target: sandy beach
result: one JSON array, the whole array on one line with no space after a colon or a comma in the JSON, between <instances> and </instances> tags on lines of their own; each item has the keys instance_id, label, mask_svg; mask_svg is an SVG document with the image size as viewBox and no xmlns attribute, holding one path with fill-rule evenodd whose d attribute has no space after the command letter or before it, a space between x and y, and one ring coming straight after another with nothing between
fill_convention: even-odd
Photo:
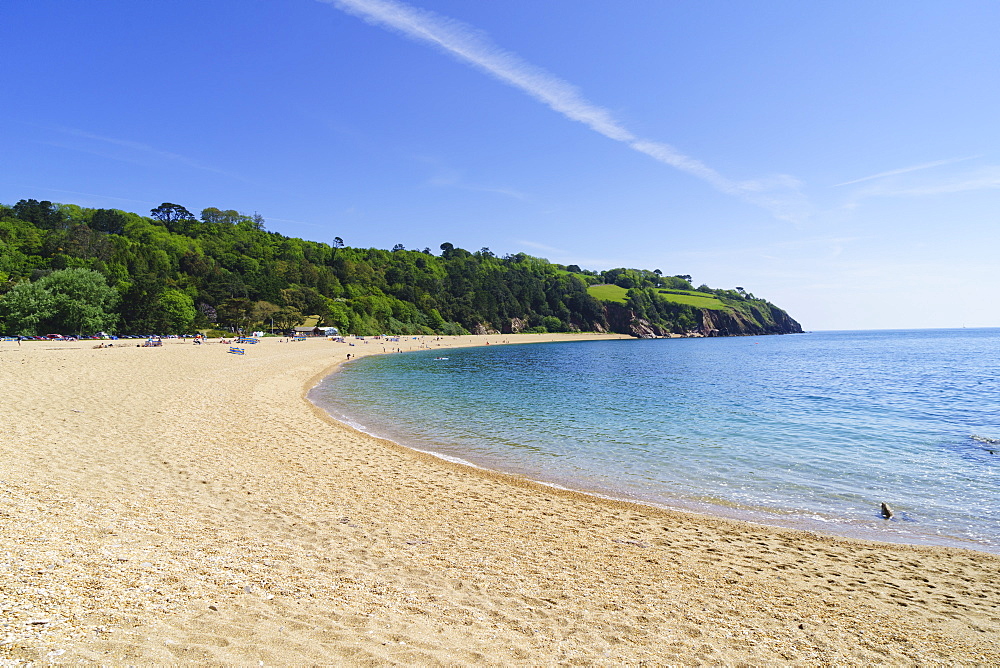
<instances>
[{"instance_id":1,"label":"sandy beach","mask_svg":"<svg viewBox=\"0 0 1000 668\"><path fill-rule=\"evenodd\" d=\"M96 350L93 342L0 342L0 664L47 663L149 664L528 665L790 664L794 665L929 664L1000 665L1000 556L970 551L861 542L603 500L452 464L360 433L333 421L305 399L305 392L347 358L397 349L597 338L593 335L510 335L347 344L318 339L295 343L266 338L240 356L228 354L228 345L168 341L160 348L138 348L133 340Z\"/></svg>"}]
</instances>

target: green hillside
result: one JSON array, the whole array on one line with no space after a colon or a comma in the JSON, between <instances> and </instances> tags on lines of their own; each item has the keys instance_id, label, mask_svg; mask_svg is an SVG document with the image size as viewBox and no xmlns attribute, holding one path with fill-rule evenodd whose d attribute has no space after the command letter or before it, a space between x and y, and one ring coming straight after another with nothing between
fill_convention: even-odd
<instances>
[{"instance_id":1,"label":"green hillside","mask_svg":"<svg viewBox=\"0 0 1000 668\"><path fill-rule=\"evenodd\" d=\"M663 300L674 303L687 305L697 308L717 310L725 310L729 307L713 294L695 291L656 289L657 293ZM588 293L600 301L622 304L627 304L628 289L620 286L611 284L600 284L588 286Z\"/></svg>"},{"instance_id":2,"label":"green hillside","mask_svg":"<svg viewBox=\"0 0 1000 668\"><path fill-rule=\"evenodd\" d=\"M95 209L24 199L11 206L0 205L0 335L33 335L55 333L186 333L198 330L286 330L314 317L315 321L350 334L458 334L468 332L618 331L636 333L633 325L620 319L621 306L662 332L686 332L703 325L702 309L740 310L743 323L757 323L779 332L788 318L783 311L742 291L693 288L690 276L627 268L593 271L554 263L522 253L497 257L488 247L472 252L445 242L438 249L406 250L401 244L390 250L352 247L338 236L326 243L289 237L266 230L264 218L212 207L196 216L180 205L165 202L145 215L113 209Z\"/></svg>"},{"instance_id":3,"label":"green hillside","mask_svg":"<svg viewBox=\"0 0 1000 668\"><path fill-rule=\"evenodd\" d=\"M694 291L657 290L660 295L668 301L676 303L689 305L698 308L714 310L726 310L727 306L715 295Z\"/></svg>"},{"instance_id":4,"label":"green hillside","mask_svg":"<svg viewBox=\"0 0 1000 668\"><path fill-rule=\"evenodd\" d=\"M587 290L589 294L598 300L608 302L626 304L627 289L613 284L599 284L589 286Z\"/></svg>"}]
</instances>

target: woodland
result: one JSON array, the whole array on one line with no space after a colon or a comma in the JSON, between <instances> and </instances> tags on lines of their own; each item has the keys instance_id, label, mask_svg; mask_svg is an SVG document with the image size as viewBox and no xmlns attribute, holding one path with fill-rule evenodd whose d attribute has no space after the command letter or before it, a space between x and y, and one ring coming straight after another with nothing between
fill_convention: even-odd
<instances>
[{"instance_id":1,"label":"woodland","mask_svg":"<svg viewBox=\"0 0 1000 668\"><path fill-rule=\"evenodd\" d=\"M664 332L685 333L699 328L704 310L690 303L693 294L751 318L785 312L741 289L694 288L688 275L665 275L662 271L618 268L600 272L557 264L523 253L498 256L485 247L471 253L446 241L433 250L354 248L337 236L327 243L290 237L266 229L263 217L207 207L197 217L179 204L163 203L145 215L114 209L97 209L23 198L12 206L0 205L0 335L34 336L52 333L83 335L100 333L175 334L261 330L280 333L305 323L335 327L343 334L450 334L504 332L610 331L620 329L621 313L609 314L609 309L627 310L627 321L642 319ZM605 286L617 286L615 299L600 298Z\"/></svg>"}]
</instances>

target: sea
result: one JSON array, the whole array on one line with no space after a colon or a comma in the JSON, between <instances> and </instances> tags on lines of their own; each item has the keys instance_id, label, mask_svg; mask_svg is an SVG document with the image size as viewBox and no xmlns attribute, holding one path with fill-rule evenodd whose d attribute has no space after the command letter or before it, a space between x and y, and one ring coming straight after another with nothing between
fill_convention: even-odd
<instances>
[{"instance_id":1,"label":"sea","mask_svg":"<svg viewBox=\"0 0 1000 668\"><path fill-rule=\"evenodd\" d=\"M311 390L310 399L337 419L365 432L454 461L525 477L554 486L651 505L829 534L902 543L961 547L1000 554L1000 329L953 329L945 330L843 331L752 337L588 341L450 349L433 347L421 352L366 357L347 364ZM895 511L887 520L879 509L884 501Z\"/></svg>"}]
</instances>

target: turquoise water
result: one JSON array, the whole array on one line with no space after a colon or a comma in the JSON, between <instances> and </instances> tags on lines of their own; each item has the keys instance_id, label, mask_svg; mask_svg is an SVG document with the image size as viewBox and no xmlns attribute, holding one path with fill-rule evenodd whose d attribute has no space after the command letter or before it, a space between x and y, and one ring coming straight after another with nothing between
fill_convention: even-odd
<instances>
[{"instance_id":1,"label":"turquoise water","mask_svg":"<svg viewBox=\"0 0 1000 668\"><path fill-rule=\"evenodd\" d=\"M1000 439L1000 370L1000 329L818 332L804 335L707 339L601 341L452 349L365 358L347 365L312 390L311 399L335 417L367 432L446 457L581 491L764 523L888 541L960 546L1000 553ZM885 500L897 513L891 521L882 520L878 506Z\"/></svg>"}]
</instances>

